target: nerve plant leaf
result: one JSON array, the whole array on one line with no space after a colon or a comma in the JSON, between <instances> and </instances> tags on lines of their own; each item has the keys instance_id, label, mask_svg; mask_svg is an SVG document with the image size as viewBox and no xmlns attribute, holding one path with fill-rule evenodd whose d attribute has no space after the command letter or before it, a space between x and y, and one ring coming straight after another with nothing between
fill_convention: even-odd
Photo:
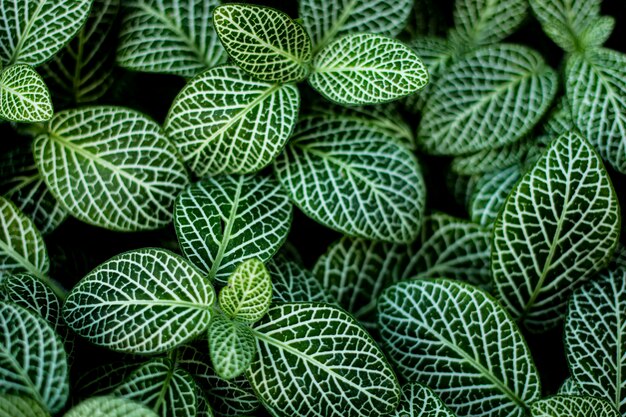
<instances>
[{"instance_id":1,"label":"nerve plant leaf","mask_svg":"<svg viewBox=\"0 0 626 417\"><path fill-rule=\"evenodd\" d=\"M297 125L295 134L286 149L277 159L274 165L275 171L281 183L297 206L306 214L318 222L348 235L392 242L410 242L417 236L422 219L425 203L426 191L420 167L411 152L381 131L372 129L362 122L324 116L303 118Z\"/></svg>"},{"instance_id":2,"label":"nerve plant leaf","mask_svg":"<svg viewBox=\"0 0 626 417\"><path fill-rule=\"evenodd\" d=\"M304 28L294 21L286 14L278 10L267 7L243 4L228 4L219 7L215 10L213 18L216 30L226 50L235 63L245 71L261 80L285 83L304 79L308 73L308 65L312 55L312 48L311 41Z\"/></svg>"},{"instance_id":3,"label":"nerve plant leaf","mask_svg":"<svg viewBox=\"0 0 626 417\"><path fill-rule=\"evenodd\" d=\"M187 258L220 284L227 284L227 279L240 262L256 257L263 262L271 258L285 241L292 218L292 207L286 194L272 177L256 175L209 177L191 186L179 195L174 212L176 233L182 250Z\"/></svg>"},{"instance_id":4,"label":"nerve plant leaf","mask_svg":"<svg viewBox=\"0 0 626 417\"><path fill-rule=\"evenodd\" d=\"M501 0L497 1L483 0L459 0L455 2L454 15L455 35L462 41L472 46L477 46L495 43L502 40L515 31L526 18L528 10L528 3L524 0Z\"/></svg>"},{"instance_id":5,"label":"nerve plant leaf","mask_svg":"<svg viewBox=\"0 0 626 417\"><path fill-rule=\"evenodd\" d=\"M428 84L428 72L418 56L408 47L395 39L373 34L352 34L340 38L323 48L314 58L312 72L308 80L311 86L329 100L342 104L355 105L373 104L391 101L416 92Z\"/></svg>"},{"instance_id":6,"label":"nerve plant leaf","mask_svg":"<svg viewBox=\"0 0 626 417\"><path fill-rule=\"evenodd\" d=\"M0 285L0 290L5 293L6 300L25 308L37 314L50 324L53 329L60 333L60 329L63 325L61 314L61 301L51 288L46 285L42 280L32 275L25 273L20 273L16 274L9 274Z\"/></svg>"},{"instance_id":7,"label":"nerve plant leaf","mask_svg":"<svg viewBox=\"0 0 626 417\"><path fill-rule=\"evenodd\" d=\"M206 71L191 80L178 95L171 107L164 126L165 131L177 146L185 162L197 176L214 175L222 173L247 173L257 171L270 163L283 148L294 128L300 103L300 96L296 85L270 83L256 80L236 66L221 66Z\"/></svg>"},{"instance_id":8,"label":"nerve plant leaf","mask_svg":"<svg viewBox=\"0 0 626 417\"><path fill-rule=\"evenodd\" d=\"M592 148L579 134L573 132L564 135L553 141L531 170L525 174L507 199L494 226L494 238L492 248L492 271L498 298L517 320L532 330L543 330L554 326L560 321L565 311L567 299L574 288L595 274L608 263L617 244L619 235L620 212L615 191L600 159Z\"/></svg>"},{"instance_id":9,"label":"nerve plant leaf","mask_svg":"<svg viewBox=\"0 0 626 417\"><path fill-rule=\"evenodd\" d=\"M578 384L572 377L568 377L561 385L558 390L557 394L562 395L580 395L580 389Z\"/></svg>"},{"instance_id":10,"label":"nerve plant leaf","mask_svg":"<svg viewBox=\"0 0 626 417\"><path fill-rule=\"evenodd\" d=\"M416 383L410 383L402 386L402 395L400 403L392 417L457 417L441 400L431 389L423 385Z\"/></svg>"},{"instance_id":11,"label":"nerve plant leaf","mask_svg":"<svg viewBox=\"0 0 626 417\"><path fill-rule=\"evenodd\" d=\"M134 70L146 72L165 73L191 77L204 70L224 62L226 55L213 27L212 18L213 9L220 4L220 0L124 0L124 7L127 11L123 23L117 50L117 62L120 66Z\"/></svg>"},{"instance_id":12,"label":"nerve plant leaf","mask_svg":"<svg viewBox=\"0 0 626 417\"><path fill-rule=\"evenodd\" d=\"M45 411L37 401L29 397L23 396L0 394L0 417L49 417L49 413Z\"/></svg>"},{"instance_id":13,"label":"nerve plant leaf","mask_svg":"<svg viewBox=\"0 0 626 417\"><path fill-rule=\"evenodd\" d=\"M313 273L298 263L279 253L270 260L266 265L272 279L273 295L273 301L282 302L332 302L331 296L327 293Z\"/></svg>"},{"instance_id":14,"label":"nerve plant leaf","mask_svg":"<svg viewBox=\"0 0 626 417\"><path fill-rule=\"evenodd\" d=\"M563 395L557 395L543 399L532 404L531 413L531 417L618 417L621 415L607 402L597 398L583 396Z\"/></svg>"},{"instance_id":15,"label":"nerve plant leaf","mask_svg":"<svg viewBox=\"0 0 626 417\"><path fill-rule=\"evenodd\" d=\"M468 210L472 221L483 226L490 227L495 223L499 212L511 192L521 177L523 173L519 166L513 166L499 171L483 174L477 182L471 198L470 206Z\"/></svg>"},{"instance_id":16,"label":"nerve plant leaf","mask_svg":"<svg viewBox=\"0 0 626 417\"><path fill-rule=\"evenodd\" d=\"M244 323L254 323L263 317L269 308L272 297L272 284L270 276L263 263L257 258L252 258L240 263L228 279L228 285L221 290L219 296L219 306L224 313L231 318Z\"/></svg>"},{"instance_id":17,"label":"nerve plant leaf","mask_svg":"<svg viewBox=\"0 0 626 417\"><path fill-rule=\"evenodd\" d=\"M386 350L404 379L429 385L458 416L520 417L525 416L529 405L541 396L539 377L529 350L518 328L503 308L488 294L467 284L448 280L412 280L399 283L387 289L379 299L378 312L381 335Z\"/></svg>"},{"instance_id":18,"label":"nerve plant leaf","mask_svg":"<svg viewBox=\"0 0 626 417\"><path fill-rule=\"evenodd\" d=\"M174 199L188 182L187 174L175 148L163 134L159 126L146 116L136 111L120 107L98 106L58 112L46 127L46 131L37 136L33 145L33 150L38 168L50 190L72 215L88 223L113 230L124 231L149 230L163 227L171 221Z\"/></svg>"},{"instance_id":19,"label":"nerve plant leaf","mask_svg":"<svg viewBox=\"0 0 626 417\"><path fill-rule=\"evenodd\" d=\"M121 254L112 258L92 271L75 286L68 296L63 309L64 319L70 328L93 343L123 352L148 354L166 351L202 334L209 327L215 295L212 285L188 261L163 249L141 249Z\"/></svg>"},{"instance_id":20,"label":"nerve plant leaf","mask_svg":"<svg viewBox=\"0 0 626 417\"><path fill-rule=\"evenodd\" d=\"M315 416L336 417L355 415L366 417L378 416L390 413L398 406L400 387L390 366L377 345L365 330L350 316L341 309L324 304L308 303L287 303L271 308L266 316L253 329L259 351L246 375L258 396L280 417L294 416L311 417Z\"/></svg>"},{"instance_id":21,"label":"nerve plant leaf","mask_svg":"<svg viewBox=\"0 0 626 417\"><path fill-rule=\"evenodd\" d=\"M527 137L499 148L488 148L473 154L458 156L454 158L451 165L451 169L458 173L465 175L470 175L494 172L508 168L514 165L520 165L527 155L535 145L535 141Z\"/></svg>"},{"instance_id":22,"label":"nerve plant leaf","mask_svg":"<svg viewBox=\"0 0 626 417\"><path fill-rule=\"evenodd\" d=\"M247 325L217 314L211 321L208 335L209 343L209 350L213 367L219 377L228 380L232 379L243 374L249 367L256 353L256 342L253 333Z\"/></svg>"},{"instance_id":23,"label":"nerve plant leaf","mask_svg":"<svg viewBox=\"0 0 626 417\"><path fill-rule=\"evenodd\" d=\"M467 55L450 67L434 87L424 109L417 136L418 145L430 154L460 155L514 143L528 133L548 109L556 93L557 87L557 76L538 53L526 47L509 44L502 44L479 49Z\"/></svg>"},{"instance_id":24,"label":"nerve plant leaf","mask_svg":"<svg viewBox=\"0 0 626 417\"><path fill-rule=\"evenodd\" d=\"M0 26L0 61L7 65L20 63L36 66L48 60L73 38L83 24L89 12L93 0L0 0L0 9L3 15L3 22ZM54 25L49 24L54 21Z\"/></svg>"},{"instance_id":25,"label":"nerve plant leaf","mask_svg":"<svg viewBox=\"0 0 626 417\"><path fill-rule=\"evenodd\" d=\"M30 65L19 64L7 67L0 74L0 118L11 121L20 122L41 122L49 120L53 114L53 108L50 94L44 81L41 77Z\"/></svg>"},{"instance_id":26,"label":"nerve plant leaf","mask_svg":"<svg viewBox=\"0 0 626 417\"><path fill-rule=\"evenodd\" d=\"M159 415L153 410L138 402L127 399L110 396L100 396L87 399L75 406L66 413L64 417L84 417L88 416L93 417L158 417Z\"/></svg>"},{"instance_id":27,"label":"nerve plant leaf","mask_svg":"<svg viewBox=\"0 0 626 417\"><path fill-rule=\"evenodd\" d=\"M35 314L21 307L10 303L0 302L0 392L18 394L33 398L51 413L57 413L64 407L69 395L69 372L66 354L61 341L49 324Z\"/></svg>"},{"instance_id":28,"label":"nerve plant leaf","mask_svg":"<svg viewBox=\"0 0 626 417\"><path fill-rule=\"evenodd\" d=\"M303 20L303 24L311 38L316 52L335 38L349 33L364 32L394 37L400 33L407 21L412 7L413 0L398 0L391 2L383 0L301 0L299 4L299 14Z\"/></svg>"}]
</instances>

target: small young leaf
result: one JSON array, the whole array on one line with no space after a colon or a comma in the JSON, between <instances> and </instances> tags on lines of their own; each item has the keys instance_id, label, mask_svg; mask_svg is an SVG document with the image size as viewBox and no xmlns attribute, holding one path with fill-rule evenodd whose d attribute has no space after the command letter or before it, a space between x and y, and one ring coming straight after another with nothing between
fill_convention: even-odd
<instances>
[{"instance_id":1,"label":"small young leaf","mask_svg":"<svg viewBox=\"0 0 626 417\"><path fill-rule=\"evenodd\" d=\"M41 122L49 120L53 115L53 108L50 93L43 79L30 65L19 64L7 67L0 74L0 118L17 122Z\"/></svg>"},{"instance_id":2,"label":"small young leaf","mask_svg":"<svg viewBox=\"0 0 626 417\"><path fill-rule=\"evenodd\" d=\"M171 221L174 199L188 182L188 176L175 148L163 134L159 126L146 116L136 111L120 107L98 106L58 112L47 125L46 132L38 135L33 145L33 150L38 168L50 190L72 215L88 223L113 230L124 231L151 230L165 226Z\"/></svg>"},{"instance_id":3,"label":"small young leaf","mask_svg":"<svg viewBox=\"0 0 626 417\"><path fill-rule=\"evenodd\" d=\"M189 260L208 274L209 278L221 284L227 284L227 279L239 263L251 258L257 258L263 262L271 258L285 241L292 218L292 207L286 194L273 177L255 175L209 177L191 186L178 196L174 214L176 231L182 251Z\"/></svg>"},{"instance_id":4,"label":"small young leaf","mask_svg":"<svg viewBox=\"0 0 626 417\"><path fill-rule=\"evenodd\" d=\"M213 17L216 30L226 50L235 63L245 71L257 78L266 81L272 81L284 83L304 79L308 72L308 64L311 59L312 49L311 40L304 29L283 12L267 7L243 4L229 4L218 7L215 11Z\"/></svg>"},{"instance_id":5,"label":"small young leaf","mask_svg":"<svg viewBox=\"0 0 626 417\"><path fill-rule=\"evenodd\" d=\"M212 365L219 377L228 380L232 379L243 374L249 367L256 353L256 342L253 334L248 326L220 315L216 315L211 322L208 335L210 352Z\"/></svg>"},{"instance_id":6,"label":"small young leaf","mask_svg":"<svg viewBox=\"0 0 626 417\"><path fill-rule=\"evenodd\" d=\"M0 417L49 417L50 415L43 409L39 403L30 397L2 394L0 394Z\"/></svg>"},{"instance_id":7,"label":"small young leaf","mask_svg":"<svg viewBox=\"0 0 626 417\"><path fill-rule=\"evenodd\" d=\"M283 148L294 128L298 113L300 97L297 87L292 84L279 84L257 81L239 68L232 66L221 66L206 71L191 80L178 95L171 107L164 126L165 131L177 146L185 162L197 176L214 175L222 173L247 173L257 171L269 164Z\"/></svg>"},{"instance_id":8,"label":"small young leaf","mask_svg":"<svg viewBox=\"0 0 626 417\"><path fill-rule=\"evenodd\" d=\"M260 399L280 417L309 416L342 417L352 415L366 417L376 417L393 412L399 403L400 387L390 366L377 345L365 330L358 325L356 321L342 310L325 304L303 303L287 303L271 308L262 321L253 328L259 351L246 375Z\"/></svg>"},{"instance_id":9,"label":"small young leaf","mask_svg":"<svg viewBox=\"0 0 626 417\"><path fill-rule=\"evenodd\" d=\"M550 146L530 171L525 174L507 199L494 226L494 238L492 248L492 270L498 297L515 318L532 330L543 330L554 326L561 320L566 308L567 299L575 287L594 275L608 263L617 243L619 235L620 211L615 191L600 159L592 148L579 134L573 132L564 135L551 142Z\"/></svg>"},{"instance_id":10,"label":"small young leaf","mask_svg":"<svg viewBox=\"0 0 626 417\"><path fill-rule=\"evenodd\" d=\"M416 383L410 383L403 386L400 404L396 410L392 417L457 417L441 400L431 389L423 385Z\"/></svg>"},{"instance_id":11,"label":"small young leaf","mask_svg":"<svg viewBox=\"0 0 626 417\"><path fill-rule=\"evenodd\" d=\"M215 295L212 285L188 261L163 249L141 249L121 254L112 258L92 271L77 284L67 297L63 310L64 319L70 328L93 343L123 352L148 354L166 351L202 334L209 327Z\"/></svg>"},{"instance_id":12,"label":"small young leaf","mask_svg":"<svg viewBox=\"0 0 626 417\"><path fill-rule=\"evenodd\" d=\"M417 137L418 145L430 154L460 155L514 143L528 133L548 109L556 93L557 87L557 76L538 53L526 47L509 44L501 44L476 50L451 66L434 87L424 110Z\"/></svg>"},{"instance_id":13,"label":"small young leaf","mask_svg":"<svg viewBox=\"0 0 626 417\"><path fill-rule=\"evenodd\" d=\"M455 4L454 14L455 34L462 41L472 46L486 45L501 41L516 30L525 19L528 11L528 3L524 0L500 0L496 1L484 0L457 0Z\"/></svg>"},{"instance_id":14,"label":"small young leaf","mask_svg":"<svg viewBox=\"0 0 626 417\"><path fill-rule=\"evenodd\" d=\"M342 104L355 105L373 104L391 101L416 92L428 83L428 72L417 55L409 47L394 39L372 34L355 34L342 37L325 47L315 56L312 73L308 80L311 86L329 100Z\"/></svg>"},{"instance_id":15,"label":"small young leaf","mask_svg":"<svg viewBox=\"0 0 626 417\"><path fill-rule=\"evenodd\" d=\"M66 413L63 417L158 417L159 415L144 405L135 401L123 398L119 398L111 396L91 397L75 406Z\"/></svg>"},{"instance_id":16,"label":"small young leaf","mask_svg":"<svg viewBox=\"0 0 626 417\"><path fill-rule=\"evenodd\" d=\"M531 413L531 417L618 417L621 415L607 402L597 398L581 396L565 395L557 395L543 399L532 404Z\"/></svg>"},{"instance_id":17,"label":"small young leaf","mask_svg":"<svg viewBox=\"0 0 626 417\"><path fill-rule=\"evenodd\" d=\"M468 210L472 221L486 227L492 227L496 220L499 212L511 192L521 177L522 172L519 166L512 166L506 169L485 174L477 182L471 198L470 206Z\"/></svg>"},{"instance_id":18,"label":"small young leaf","mask_svg":"<svg viewBox=\"0 0 626 417\"><path fill-rule=\"evenodd\" d=\"M69 395L69 369L66 354L61 341L49 324L40 317L26 309L10 303L0 302L0 392L5 392L23 395L33 398L51 413L57 413L64 407Z\"/></svg>"},{"instance_id":19,"label":"small young leaf","mask_svg":"<svg viewBox=\"0 0 626 417\"><path fill-rule=\"evenodd\" d=\"M241 263L230 276L228 280L228 285L222 289L219 295L219 305L222 311L228 316L238 321L246 323L254 323L263 317L269 308L272 297L272 284L270 276L263 263L257 258L251 258Z\"/></svg>"},{"instance_id":20,"label":"small young leaf","mask_svg":"<svg viewBox=\"0 0 626 417\"><path fill-rule=\"evenodd\" d=\"M202 71L224 62L226 55L213 27L212 16L213 9L220 4L220 0L124 0L124 7L127 11L122 26L117 51L117 62L120 66L137 71L174 74L186 77L192 77Z\"/></svg>"},{"instance_id":21,"label":"small young leaf","mask_svg":"<svg viewBox=\"0 0 626 417\"><path fill-rule=\"evenodd\" d=\"M518 417L525 416L529 404L541 397L539 376L533 362L532 357L520 331L505 310L488 294L470 285L449 280L412 280L399 283L387 289L379 299L378 314L383 344L399 372L405 379L422 383L431 387L458 416Z\"/></svg>"}]
</instances>

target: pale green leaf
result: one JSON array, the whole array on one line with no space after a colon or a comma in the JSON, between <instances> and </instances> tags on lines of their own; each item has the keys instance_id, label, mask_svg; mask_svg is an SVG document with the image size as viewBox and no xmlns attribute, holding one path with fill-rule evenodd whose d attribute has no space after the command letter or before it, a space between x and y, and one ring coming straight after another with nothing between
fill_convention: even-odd
<instances>
[{"instance_id":1,"label":"pale green leaf","mask_svg":"<svg viewBox=\"0 0 626 417\"><path fill-rule=\"evenodd\" d=\"M63 417L158 417L158 414L140 403L128 399L109 396L101 396L87 399L75 406L66 413Z\"/></svg>"},{"instance_id":2,"label":"pale green leaf","mask_svg":"<svg viewBox=\"0 0 626 417\"><path fill-rule=\"evenodd\" d=\"M247 323L254 323L263 317L269 308L272 297L272 283L269 273L262 262L257 258L251 258L239 264L235 270L228 278L228 285L221 290L219 296L219 305L222 311L228 316L239 321Z\"/></svg>"},{"instance_id":3,"label":"pale green leaf","mask_svg":"<svg viewBox=\"0 0 626 417\"><path fill-rule=\"evenodd\" d=\"M139 112L121 107L98 106L58 112L46 126L46 131L36 137L33 147L36 163L43 178L53 194L72 215L88 223L113 230L124 231L149 230L164 227L172 220L172 210L176 196L188 182L187 174L174 146L169 142L155 122Z\"/></svg>"},{"instance_id":4,"label":"pale green leaf","mask_svg":"<svg viewBox=\"0 0 626 417\"><path fill-rule=\"evenodd\" d=\"M259 79L267 81L286 82L302 80L308 75L308 64L311 59L312 51L311 41L304 28L294 21L286 14L273 8L244 4L228 4L219 7L215 10L213 18L216 30L226 50L234 62L245 71Z\"/></svg>"},{"instance_id":5,"label":"pale green leaf","mask_svg":"<svg viewBox=\"0 0 626 417\"><path fill-rule=\"evenodd\" d=\"M394 417L457 417L441 400L431 389L423 385L416 383L410 383L402 386L402 395L400 404L394 414L391 415Z\"/></svg>"},{"instance_id":6,"label":"pale green leaf","mask_svg":"<svg viewBox=\"0 0 626 417\"><path fill-rule=\"evenodd\" d=\"M394 39L378 35L364 33L343 36L325 47L314 57L313 70L308 80L311 86L329 100L342 104L355 105L373 104L391 101L416 92L428 83L428 72L419 57L406 45Z\"/></svg>"},{"instance_id":7,"label":"pale green leaf","mask_svg":"<svg viewBox=\"0 0 626 417\"><path fill-rule=\"evenodd\" d=\"M297 87L292 84L276 84L256 80L236 66L220 66L199 74L186 85L173 102L163 128L177 146L185 162L197 176L214 175L222 173L247 173L257 171L270 163L283 148L295 126L300 102L300 97Z\"/></svg>"},{"instance_id":8,"label":"pale green leaf","mask_svg":"<svg viewBox=\"0 0 626 417\"><path fill-rule=\"evenodd\" d=\"M187 77L191 77L204 70L224 62L226 55L214 29L212 19L213 10L220 4L220 0L125 0L124 7L127 11L121 29L117 52L117 62L120 66L138 71L175 74Z\"/></svg>"},{"instance_id":9,"label":"pale green leaf","mask_svg":"<svg viewBox=\"0 0 626 417\"><path fill-rule=\"evenodd\" d=\"M0 417L50 417L49 413L44 410L34 399L23 396L0 394Z\"/></svg>"},{"instance_id":10,"label":"pale green leaf","mask_svg":"<svg viewBox=\"0 0 626 417\"><path fill-rule=\"evenodd\" d=\"M266 265L272 279L273 297L273 302L330 302L331 300L327 293L313 273L298 263L279 253L270 260Z\"/></svg>"},{"instance_id":11,"label":"pale green leaf","mask_svg":"<svg viewBox=\"0 0 626 417\"><path fill-rule=\"evenodd\" d=\"M248 326L220 315L216 315L211 322L208 335L209 343L209 350L213 367L218 376L226 380L235 378L243 374L249 367L256 353L256 342L253 334Z\"/></svg>"},{"instance_id":12,"label":"pale green leaf","mask_svg":"<svg viewBox=\"0 0 626 417\"><path fill-rule=\"evenodd\" d=\"M11 121L20 122L41 122L49 120L53 114L53 108L50 93L43 79L33 68L28 65L22 64L8 66L0 74L0 118Z\"/></svg>"},{"instance_id":13,"label":"pale green leaf","mask_svg":"<svg viewBox=\"0 0 626 417\"><path fill-rule=\"evenodd\" d=\"M0 0L3 23L0 27L0 61L7 65L21 63L36 66L48 60L73 38L84 23L90 11L92 0Z\"/></svg>"},{"instance_id":14,"label":"pale green leaf","mask_svg":"<svg viewBox=\"0 0 626 417\"><path fill-rule=\"evenodd\" d=\"M316 52L335 38L349 33L362 32L372 33L392 37L398 35L406 23L410 14L413 0L397 0L393 1L379 0L300 0L299 5L299 14L303 20L303 24L310 36Z\"/></svg>"},{"instance_id":15,"label":"pale green leaf","mask_svg":"<svg viewBox=\"0 0 626 417\"><path fill-rule=\"evenodd\" d=\"M534 403L531 410L531 417L618 417L621 415L607 402L597 398L581 396L567 395L558 395L543 399Z\"/></svg>"},{"instance_id":16,"label":"pale green leaf","mask_svg":"<svg viewBox=\"0 0 626 417\"><path fill-rule=\"evenodd\" d=\"M483 174L503 170L512 166L520 164L535 145L535 141L528 137L526 137L509 144L496 148L487 148L476 153L465 155L455 157L451 164L451 169L458 173L465 175Z\"/></svg>"},{"instance_id":17,"label":"pale green leaf","mask_svg":"<svg viewBox=\"0 0 626 417\"><path fill-rule=\"evenodd\" d=\"M353 120L323 116L304 118L298 123L294 137L274 165L275 171L281 183L297 206L307 215L326 226L352 236L395 242L410 242L417 236L424 211L426 192L420 167L411 152L381 131L369 129L368 124Z\"/></svg>"},{"instance_id":18,"label":"pale green leaf","mask_svg":"<svg viewBox=\"0 0 626 417\"><path fill-rule=\"evenodd\" d=\"M502 44L479 49L467 55L450 67L434 87L423 111L423 118L418 126L417 144L430 154L460 155L514 143L519 140L530 131L548 109L556 93L557 87L557 76L537 52L523 46L508 44Z\"/></svg>"},{"instance_id":19,"label":"pale green leaf","mask_svg":"<svg viewBox=\"0 0 626 417\"><path fill-rule=\"evenodd\" d=\"M463 42L473 46L485 45L499 42L515 31L522 23L528 14L528 3L524 0L459 0L455 2L454 15L455 33Z\"/></svg>"},{"instance_id":20,"label":"pale green leaf","mask_svg":"<svg viewBox=\"0 0 626 417\"><path fill-rule=\"evenodd\" d=\"M208 328L216 295L209 282L185 259L163 249L141 249L121 254L112 258L92 271L75 286L68 296L63 309L64 319L70 328L93 343L119 351L134 353L153 353L166 351L200 335Z\"/></svg>"},{"instance_id":21,"label":"pale green leaf","mask_svg":"<svg viewBox=\"0 0 626 417\"><path fill-rule=\"evenodd\" d=\"M399 401L400 387L392 370L380 349L368 333L350 316L342 310L325 304L305 303L286 303L272 308L260 323L253 329L258 345L258 352L247 376L260 399L280 417L300 416L305 417L344 417L348 415L371 417L388 414L395 410Z\"/></svg>"},{"instance_id":22,"label":"pale green leaf","mask_svg":"<svg viewBox=\"0 0 626 417\"><path fill-rule=\"evenodd\" d=\"M429 385L458 416L524 417L530 404L541 397L539 377L528 348L520 331L505 310L488 294L467 284L448 280L412 280L399 283L387 289L379 299L378 310L381 336L387 352L395 364L395 368L404 379Z\"/></svg>"},{"instance_id":23,"label":"pale green leaf","mask_svg":"<svg viewBox=\"0 0 626 417\"><path fill-rule=\"evenodd\" d=\"M263 263L271 258L285 241L292 218L292 207L286 194L272 177L256 175L208 177L190 187L178 196L174 214L176 231L182 250L186 257L220 284L226 284L229 276L241 262L251 258L259 258Z\"/></svg>"},{"instance_id":24,"label":"pale green leaf","mask_svg":"<svg viewBox=\"0 0 626 417\"><path fill-rule=\"evenodd\" d=\"M26 309L10 303L0 302L0 393L12 393L31 397L52 413L56 413L64 407L69 395L69 372L67 358L62 342L47 322L40 317Z\"/></svg>"},{"instance_id":25,"label":"pale green leaf","mask_svg":"<svg viewBox=\"0 0 626 417\"><path fill-rule=\"evenodd\" d=\"M541 330L555 326L565 313L567 299L575 287L594 275L608 263L618 241L620 221L620 211L615 191L600 159L586 140L576 133L572 132L555 139L530 171L525 174L507 199L494 226L494 239L492 249L492 270L498 297L515 318L532 330Z\"/></svg>"},{"instance_id":26,"label":"pale green leaf","mask_svg":"<svg viewBox=\"0 0 626 417\"><path fill-rule=\"evenodd\" d=\"M513 166L499 171L495 171L482 175L477 182L472 194L469 209L470 219L476 223L486 227L492 227L496 220L499 212L506 200L508 196L522 176L522 172L519 166Z\"/></svg>"},{"instance_id":27,"label":"pale green leaf","mask_svg":"<svg viewBox=\"0 0 626 417\"><path fill-rule=\"evenodd\" d=\"M591 142L602 157L614 168L622 173L626 173L626 54L606 49L595 49L582 54L574 54L568 59L566 69L566 85L567 97L571 106L574 123Z\"/></svg>"}]
</instances>

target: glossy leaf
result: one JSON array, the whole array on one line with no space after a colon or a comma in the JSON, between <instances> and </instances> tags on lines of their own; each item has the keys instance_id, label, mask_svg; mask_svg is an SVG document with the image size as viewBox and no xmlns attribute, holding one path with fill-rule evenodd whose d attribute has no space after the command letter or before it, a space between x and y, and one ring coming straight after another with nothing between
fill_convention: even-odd
<instances>
[{"instance_id":1,"label":"glossy leaf","mask_svg":"<svg viewBox=\"0 0 626 417\"><path fill-rule=\"evenodd\" d=\"M248 326L220 315L216 315L211 322L209 330L209 350L213 367L216 373L222 378L226 380L230 380L243 374L249 367L256 353L256 342L253 334Z\"/></svg>"},{"instance_id":2,"label":"glossy leaf","mask_svg":"<svg viewBox=\"0 0 626 417\"><path fill-rule=\"evenodd\" d=\"M0 417L49 417L49 413L45 411L37 401L29 397L3 394L0 394Z\"/></svg>"},{"instance_id":3,"label":"glossy leaf","mask_svg":"<svg viewBox=\"0 0 626 417\"><path fill-rule=\"evenodd\" d=\"M256 80L237 67L231 66L221 66L206 71L191 80L178 95L170 109L164 128L169 137L173 140L190 169L199 176L212 175L223 173L247 173L257 171L270 163L283 148L294 128L298 113L300 97L297 87L292 84L281 85Z\"/></svg>"},{"instance_id":4,"label":"glossy leaf","mask_svg":"<svg viewBox=\"0 0 626 417\"><path fill-rule=\"evenodd\" d=\"M66 413L63 417L154 417L159 416L154 411L138 402L122 398L110 396L91 397L75 406Z\"/></svg>"},{"instance_id":5,"label":"glossy leaf","mask_svg":"<svg viewBox=\"0 0 626 417\"><path fill-rule=\"evenodd\" d=\"M33 68L28 65L22 64L8 66L0 74L0 118L11 121L20 122L41 122L49 120L53 114L53 108L50 93L42 78Z\"/></svg>"},{"instance_id":6,"label":"glossy leaf","mask_svg":"<svg viewBox=\"0 0 626 417\"><path fill-rule=\"evenodd\" d=\"M254 323L263 317L269 308L272 297L272 283L269 273L262 262L257 258L252 258L240 263L228 279L228 285L221 290L219 296L219 305L222 311L228 316L238 321L246 323Z\"/></svg>"},{"instance_id":7,"label":"glossy leaf","mask_svg":"<svg viewBox=\"0 0 626 417\"><path fill-rule=\"evenodd\" d=\"M410 383L402 386L402 395L400 404L392 416L395 417L457 417L441 400L431 389L423 385L416 383Z\"/></svg>"},{"instance_id":8,"label":"glossy leaf","mask_svg":"<svg viewBox=\"0 0 626 417\"><path fill-rule=\"evenodd\" d=\"M591 397L562 395L557 395L535 402L532 406L531 413L531 417L619 417L620 415L610 404L603 400Z\"/></svg>"},{"instance_id":9,"label":"glossy leaf","mask_svg":"<svg viewBox=\"0 0 626 417\"><path fill-rule=\"evenodd\" d=\"M153 353L166 351L200 335L208 328L216 295L209 282L188 261L163 249L141 249L121 254L112 258L91 272L74 287L66 300L63 311L65 320L70 328L93 343L114 350L133 353Z\"/></svg>"}]
</instances>

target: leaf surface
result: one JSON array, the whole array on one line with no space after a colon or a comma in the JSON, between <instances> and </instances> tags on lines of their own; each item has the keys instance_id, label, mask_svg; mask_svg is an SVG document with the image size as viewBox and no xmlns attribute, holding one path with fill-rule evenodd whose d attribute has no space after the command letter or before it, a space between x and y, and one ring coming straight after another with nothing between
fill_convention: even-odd
<instances>
[{"instance_id":1,"label":"leaf surface","mask_svg":"<svg viewBox=\"0 0 626 417\"><path fill-rule=\"evenodd\" d=\"M473 192L471 199L469 210L471 220L476 223L488 227L492 227L496 220L500 210L504 204L507 198L523 174L518 166L512 166L506 169L485 174L479 179Z\"/></svg>"},{"instance_id":2,"label":"leaf surface","mask_svg":"<svg viewBox=\"0 0 626 417\"><path fill-rule=\"evenodd\" d=\"M461 0L455 2L454 15L455 35L465 42L475 46L490 44L501 41L516 30L522 23L528 14L528 3L524 0L501 0L497 1L483 0Z\"/></svg>"},{"instance_id":3,"label":"leaf surface","mask_svg":"<svg viewBox=\"0 0 626 417\"><path fill-rule=\"evenodd\" d=\"M10 121L19 122L43 122L49 120L53 114L53 108L50 93L43 79L33 68L28 65L22 64L7 66L0 74L0 118Z\"/></svg>"},{"instance_id":4,"label":"leaf surface","mask_svg":"<svg viewBox=\"0 0 626 417\"><path fill-rule=\"evenodd\" d=\"M24 396L0 394L0 417L49 417L49 415L34 399Z\"/></svg>"},{"instance_id":5,"label":"leaf surface","mask_svg":"<svg viewBox=\"0 0 626 417\"><path fill-rule=\"evenodd\" d=\"M619 417L620 414L608 403L603 400L591 397L563 395L559 395L543 399L534 403L531 410L531 417Z\"/></svg>"},{"instance_id":6,"label":"leaf surface","mask_svg":"<svg viewBox=\"0 0 626 417\"><path fill-rule=\"evenodd\" d=\"M209 349L211 357L211 362L216 373L223 379L228 380L235 378L241 375L249 368L256 353L256 342L253 334L248 326L226 317L220 315L216 315L211 322L209 330Z\"/></svg>"},{"instance_id":7,"label":"leaf surface","mask_svg":"<svg viewBox=\"0 0 626 417\"><path fill-rule=\"evenodd\" d=\"M263 317L269 308L272 297L272 283L269 273L262 262L257 258L251 258L241 263L230 276L228 280L228 285L221 290L219 296L219 304L222 311L228 316L238 321L246 323L254 323Z\"/></svg>"},{"instance_id":8,"label":"leaf surface","mask_svg":"<svg viewBox=\"0 0 626 417\"><path fill-rule=\"evenodd\" d=\"M402 386L402 395L400 403L393 417L457 417L441 400L431 389L423 385L416 383L410 383Z\"/></svg>"},{"instance_id":9,"label":"leaf surface","mask_svg":"<svg viewBox=\"0 0 626 417\"><path fill-rule=\"evenodd\" d=\"M66 413L64 417L154 417L159 416L154 411L137 402L123 398L119 398L111 396L91 397L75 406Z\"/></svg>"}]
</instances>

